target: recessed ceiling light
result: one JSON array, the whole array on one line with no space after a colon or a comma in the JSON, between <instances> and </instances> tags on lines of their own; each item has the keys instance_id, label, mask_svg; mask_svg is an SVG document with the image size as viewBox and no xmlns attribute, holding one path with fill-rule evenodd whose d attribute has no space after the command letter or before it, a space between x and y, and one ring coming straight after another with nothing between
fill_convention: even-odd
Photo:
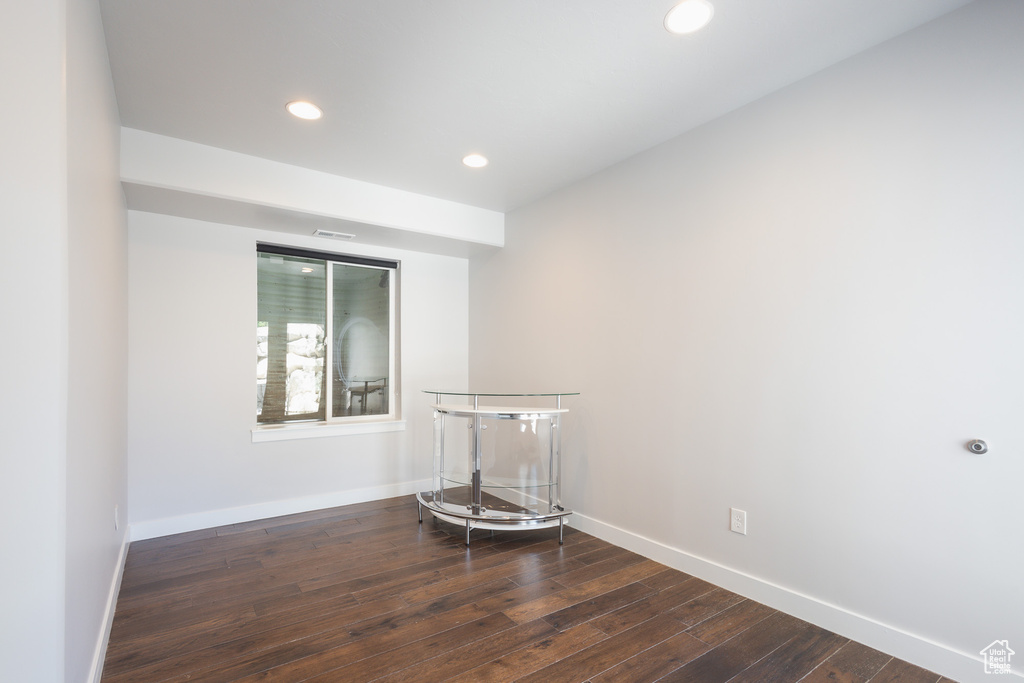
<instances>
[{"instance_id":1,"label":"recessed ceiling light","mask_svg":"<svg viewBox=\"0 0 1024 683\"><path fill-rule=\"evenodd\" d=\"M322 109L311 103L306 101L293 101L286 104L286 109L293 115L299 118L310 120L320 119L323 115Z\"/></svg>"},{"instance_id":2,"label":"recessed ceiling light","mask_svg":"<svg viewBox=\"0 0 1024 683\"><path fill-rule=\"evenodd\" d=\"M665 29L674 34L688 34L699 30L709 23L714 13L714 7L706 0L683 0L671 9L667 14L664 21Z\"/></svg>"},{"instance_id":3,"label":"recessed ceiling light","mask_svg":"<svg viewBox=\"0 0 1024 683\"><path fill-rule=\"evenodd\" d=\"M488 159L481 154L473 153L464 157L462 161L466 166L473 168L480 168L486 166L488 163Z\"/></svg>"}]
</instances>

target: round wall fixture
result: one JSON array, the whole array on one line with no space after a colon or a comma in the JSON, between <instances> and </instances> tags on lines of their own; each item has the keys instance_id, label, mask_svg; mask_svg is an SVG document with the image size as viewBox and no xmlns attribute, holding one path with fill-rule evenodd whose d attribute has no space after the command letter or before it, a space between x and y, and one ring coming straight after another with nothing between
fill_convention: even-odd
<instances>
[{"instance_id":1,"label":"round wall fixture","mask_svg":"<svg viewBox=\"0 0 1024 683\"><path fill-rule=\"evenodd\" d=\"M967 445L968 450L975 454L984 454L988 451L988 447L986 442L980 439L971 440Z\"/></svg>"}]
</instances>

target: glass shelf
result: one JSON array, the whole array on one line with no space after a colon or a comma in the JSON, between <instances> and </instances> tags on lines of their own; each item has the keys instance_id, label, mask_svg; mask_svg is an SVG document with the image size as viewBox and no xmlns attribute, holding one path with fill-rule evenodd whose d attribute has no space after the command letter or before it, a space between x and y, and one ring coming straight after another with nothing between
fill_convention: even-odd
<instances>
[{"instance_id":1,"label":"glass shelf","mask_svg":"<svg viewBox=\"0 0 1024 683\"><path fill-rule=\"evenodd\" d=\"M510 478L502 479L489 478L481 482L482 489L497 489L544 488L556 485L554 481L547 481L531 483ZM472 486L472 473L465 473L463 474L447 474L442 478L444 483L453 486Z\"/></svg>"},{"instance_id":2,"label":"glass shelf","mask_svg":"<svg viewBox=\"0 0 1024 683\"><path fill-rule=\"evenodd\" d=\"M474 407L469 405L433 404L432 406L436 411L451 415L463 417L490 417L496 419L523 419L528 420L548 417L555 414L568 412L568 409L558 408L517 407L491 406Z\"/></svg>"},{"instance_id":3,"label":"glass shelf","mask_svg":"<svg viewBox=\"0 0 1024 683\"><path fill-rule=\"evenodd\" d=\"M572 512L563 507L560 499L561 453L560 421L568 409L562 407L562 396L579 396L578 392L492 393L423 391L434 398L433 490L417 493L420 521L425 510L438 519L465 526L467 546L472 529L521 529L559 526L559 543L563 540L564 520ZM525 403L547 404L510 407L484 405L487 399L500 399L503 404L519 398ZM467 397L467 404L440 403L442 397Z\"/></svg>"}]
</instances>

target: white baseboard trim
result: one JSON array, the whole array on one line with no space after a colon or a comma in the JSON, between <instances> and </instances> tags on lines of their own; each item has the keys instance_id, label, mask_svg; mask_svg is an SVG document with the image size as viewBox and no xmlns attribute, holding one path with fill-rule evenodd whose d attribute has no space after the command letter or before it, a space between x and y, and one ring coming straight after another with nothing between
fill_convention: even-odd
<instances>
[{"instance_id":1,"label":"white baseboard trim","mask_svg":"<svg viewBox=\"0 0 1024 683\"><path fill-rule=\"evenodd\" d=\"M172 517L130 523L130 539L135 541L268 518L411 494L432 488L430 480L420 480L360 489L334 492L327 494L275 501L239 507L207 511Z\"/></svg>"},{"instance_id":2,"label":"white baseboard trim","mask_svg":"<svg viewBox=\"0 0 1024 683\"><path fill-rule=\"evenodd\" d=\"M88 679L89 683L100 683L101 679L104 661L116 608L116 604L123 576L126 558L129 546L129 532L127 528L122 537L121 546L115 570L108 595L106 607L103 618L103 625L97 641Z\"/></svg>"},{"instance_id":3,"label":"white baseboard trim","mask_svg":"<svg viewBox=\"0 0 1024 683\"><path fill-rule=\"evenodd\" d=\"M848 610L719 564L582 514L575 512L566 521L572 527L761 603L962 683L992 679L991 674L986 676L981 658L929 640Z\"/></svg>"}]
</instances>

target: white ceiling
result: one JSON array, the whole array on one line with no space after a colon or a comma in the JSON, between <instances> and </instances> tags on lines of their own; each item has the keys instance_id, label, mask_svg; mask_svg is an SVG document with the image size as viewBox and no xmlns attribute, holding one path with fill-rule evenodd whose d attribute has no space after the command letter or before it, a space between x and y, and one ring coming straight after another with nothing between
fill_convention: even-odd
<instances>
[{"instance_id":1,"label":"white ceiling","mask_svg":"<svg viewBox=\"0 0 1024 683\"><path fill-rule=\"evenodd\" d=\"M672 0L110 0L100 0L122 125L378 184L500 211L518 207L963 5L967 0L714 0L715 19L702 33L672 36L661 25ZM283 106L293 99L310 99L326 111L321 122L303 122L288 115ZM482 171L465 168L460 159L469 152L485 153L492 163Z\"/></svg>"}]
</instances>

